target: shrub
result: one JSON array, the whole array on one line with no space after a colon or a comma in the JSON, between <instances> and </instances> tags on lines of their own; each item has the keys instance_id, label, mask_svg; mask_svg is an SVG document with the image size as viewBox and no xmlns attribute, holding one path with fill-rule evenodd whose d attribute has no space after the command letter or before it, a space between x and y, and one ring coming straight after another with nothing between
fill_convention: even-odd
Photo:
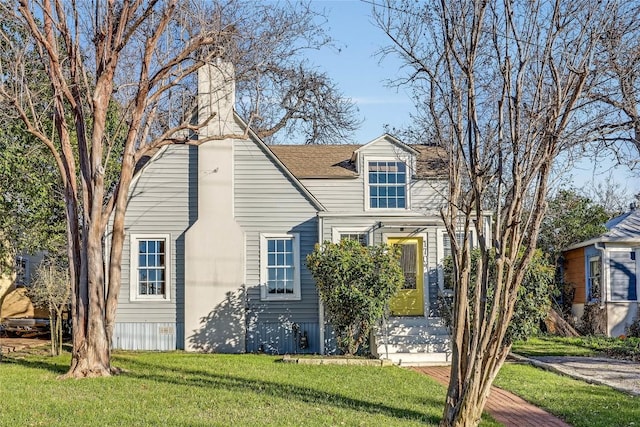
<instances>
[{"instance_id":1,"label":"shrub","mask_svg":"<svg viewBox=\"0 0 640 427\"><path fill-rule=\"evenodd\" d=\"M584 311L576 328L582 335L606 335L606 309L598 303L586 303L584 306Z\"/></svg>"},{"instance_id":2,"label":"shrub","mask_svg":"<svg viewBox=\"0 0 640 427\"><path fill-rule=\"evenodd\" d=\"M640 314L638 315L637 315L633 322L626 328L626 334L629 338L630 337L640 338Z\"/></svg>"},{"instance_id":3,"label":"shrub","mask_svg":"<svg viewBox=\"0 0 640 427\"><path fill-rule=\"evenodd\" d=\"M355 240L346 239L337 244L326 242L321 246L317 244L314 251L307 258L307 265L315 280L320 296L336 334L338 347L344 354L355 354L368 337L372 326L383 316L389 301L400 289L404 281L402 269L399 263L399 248L385 245L371 246L363 246Z\"/></svg>"},{"instance_id":4,"label":"shrub","mask_svg":"<svg viewBox=\"0 0 640 427\"><path fill-rule=\"evenodd\" d=\"M512 319L510 323L506 338L509 343L516 340L523 340L533 335L540 333L540 325L551 310L552 298L558 290L554 284L554 267L546 261L541 251L537 249L527 269L523 282L518 289L518 295ZM474 249L471 254L472 277L470 282L469 297L471 301L474 297L475 269L480 253L480 249ZM452 288L453 269L452 260L449 256L444 260L443 265L445 280L445 288ZM489 268L490 278L495 272L495 255L491 253ZM444 312L450 311L451 299L440 299L441 304L448 303L449 307L443 307ZM494 290L490 288L487 293L487 298L491 300ZM444 315L444 320L450 322L451 316Z\"/></svg>"}]
</instances>

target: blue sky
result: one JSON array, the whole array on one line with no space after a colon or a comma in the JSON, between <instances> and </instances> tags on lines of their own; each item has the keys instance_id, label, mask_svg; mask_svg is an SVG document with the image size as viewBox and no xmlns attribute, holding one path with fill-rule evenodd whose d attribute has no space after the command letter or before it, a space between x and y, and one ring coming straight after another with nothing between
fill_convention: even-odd
<instances>
[{"instance_id":1,"label":"blue sky","mask_svg":"<svg viewBox=\"0 0 640 427\"><path fill-rule=\"evenodd\" d=\"M327 27L335 43L335 49L325 48L310 55L310 60L333 79L345 97L350 98L356 102L363 124L354 136L354 142L364 144L381 135L386 124L392 127L405 127L409 121L409 114L415 110L405 88L389 87L386 81L398 77L401 72L401 64L396 58L388 57L382 59L376 53L383 46L389 44L386 36L372 23L370 3L350 0L312 0L312 6L320 10L324 9L328 18ZM611 172L613 177L629 195L640 192L640 180L638 173L632 174L624 167L614 167L611 159L605 159L601 156L596 163L591 159L584 160L567 172L565 181L571 181L575 187L588 189L595 182L603 181Z\"/></svg>"},{"instance_id":2,"label":"blue sky","mask_svg":"<svg viewBox=\"0 0 640 427\"><path fill-rule=\"evenodd\" d=\"M325 10L328 16L328 24L329 32L335 42L335 49L325 48L312 54L311 59L321 70L326 72L338 85L344 96L356 101L363 124L354 137L354 142L362 144L368 142L384 133L384 125L399 127L408 124L410 114L413 110L413 106L404 89L391 88L386 85L385 80L397 77L401 63L391 58L386 58L380 64L380 57L375 53L388 42L385 35L371 22L371 5L360 1L336 0L313 0L312 5L317 8Z\"/></svg>"}]
</instances>

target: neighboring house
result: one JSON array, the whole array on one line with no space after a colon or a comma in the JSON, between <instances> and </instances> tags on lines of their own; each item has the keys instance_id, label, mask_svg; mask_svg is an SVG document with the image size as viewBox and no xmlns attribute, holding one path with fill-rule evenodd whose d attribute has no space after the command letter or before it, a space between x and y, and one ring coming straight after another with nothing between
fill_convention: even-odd
<instances>
[{"instance_id":1,"label":"neighboring house","mask_svg":"<svg viewBox=\"0 0 640 427\"><path fill-rule=\"evenodd\" d=\"M220 85L213 66L199 73L199 105L202 112L215 98L220 112L200 135L248 134L248 138L215 140L195 146L169 146L156 153L139 172L130 190L122 268L122 283L113 343L115 348L161 350L181 349L210 352L328 353L336 351L313 280L304 262L316 243L353 238L370 245L385 242L401 245L406 286L391 304L392 318L381 330L374 344L373 353L407 361L427 352L438 358L448 357L448 335L438 316L437 299L443 281L438 273L440 261L446 254L448 241L439 212L446 192L446 164L436 147L410 146L386 134L365 145L265 145L233 111L234 99L232 80Z\"/></svg>"},{"instance_id":2,"label":"neighboring house","mask_svg":"<svg viewBox=\"0 0 640 427\"><path fill-rule=\"evenodd\" d=\"M0 277L1 284L1 289L8 289L6 294L3 300L1 300L2 306L0 312L1 319L14 318L19 319L48 318L48 311L34 307L26 292L30 286L38 267L44 258L44 252L39 252L35 254L21 254L15 258L15 267L14 274Z\"/></svg>"},{"instance_id":3,"label":"neighboring house","mask_svg":"<svg viewBox=\"0 0 640 427\"><path fill-rule=\"evenodd\" d=\"M573 315L580 318L584 312L585 305L596 304L603 309L605 318L605 333L609 336L617 336L625 334L625 328L632 323L638 315L638 297L640 290L640 209L635 208L630 211L605 223L607 232L595 238L571 246L563 253L565 283L573 285L575 289L573 304Z\"/></svg>"}]
</instances>

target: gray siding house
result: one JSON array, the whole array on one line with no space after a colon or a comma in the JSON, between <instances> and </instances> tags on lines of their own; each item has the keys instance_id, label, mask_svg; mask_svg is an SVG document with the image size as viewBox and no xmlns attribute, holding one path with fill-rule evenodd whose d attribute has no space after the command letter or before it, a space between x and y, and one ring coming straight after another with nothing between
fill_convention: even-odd
<instances>
[{"instance_id":1,"label":"gray siding house","mask_svg":"<svg viewBox=\"0 0 640 427\"><path fill-rule=\"evenodd\" d=\"M365 145L265 145L232 110L235 101L232 78L222 85L213 66L199 73L199 109L205 117L214 104L218 113L200 135L247 135L243 138L224 138L190 146L169 146L159 151L141 168L131 189L126 224L127 235L122 266L122 283L113 346L122 349L168 350L177 349L212 352L331 353L336 349L312 278L304 262L316 243L353 238L370 245L385 242L402 246L406 285L390 306L392 317L380 327L374 338L372 352L400 363L446 360L449 354L448 333L438 316L437 300L442 284L440 262L447 253L448 241L439 213L446 189L446 163L441 152L434 147L407 145L387 133ZM224 66L218 75L232 74Z\"/></svg>"}]
</instances>

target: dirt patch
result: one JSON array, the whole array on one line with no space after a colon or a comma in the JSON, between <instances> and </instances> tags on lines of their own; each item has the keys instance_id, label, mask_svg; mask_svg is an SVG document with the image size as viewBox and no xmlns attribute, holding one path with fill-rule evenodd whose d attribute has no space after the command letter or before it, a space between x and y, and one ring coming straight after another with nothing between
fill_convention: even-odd
<instances>
[{"instance_id":1,"label":"dirt patch","mask_svg":"<svg viewBox=\"0 0 640 427\"><path fill-rule=\"evenodd\" d=\"M31 338L23 338L19 337L15 338L11 337L0 337L0 345L2 353L6 355L10 353L22 352L38 348L47 346L51 342L47 339Z\"/></svg>"}]
</instances>

